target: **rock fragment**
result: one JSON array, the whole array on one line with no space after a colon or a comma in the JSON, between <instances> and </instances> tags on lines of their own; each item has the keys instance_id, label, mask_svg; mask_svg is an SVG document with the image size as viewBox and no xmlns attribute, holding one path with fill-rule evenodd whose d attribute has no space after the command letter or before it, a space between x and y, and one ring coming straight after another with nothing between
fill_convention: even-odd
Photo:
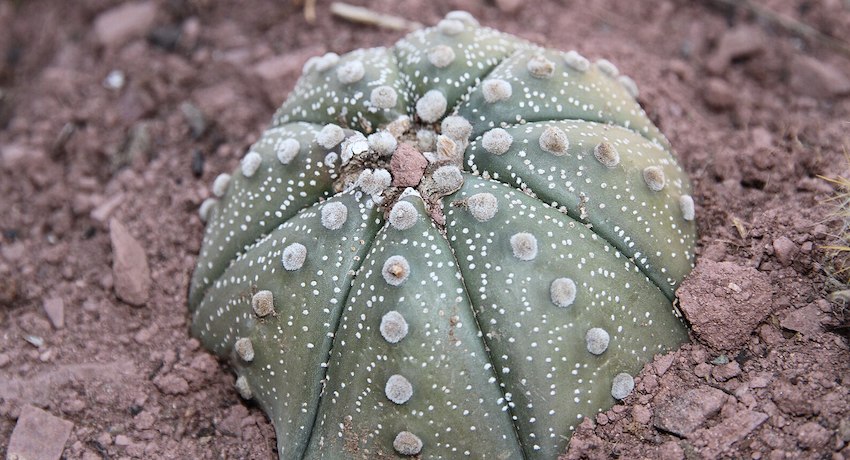
<instances>
[{"instance_id":1,"label":"rock fragment","mask_svg":"<svg viewBox=\"0 0 850 460\"><path fill-rule=\"evenodd\" d=\"M707 63L708 68L712 73L719 74L725 71L734 60L742 59L754 56L763 52L766 45L766 40L759 27L747 25L743 25L728 30L722 36L715 51L709 59Z\"/></svg>"},{"instance_id":2,"label":"rock fragment","mask_svg":"<svg viewBox=\"0 0 850 460\"><path fill-rule=\"evenodd\" d=\"M790 239L786 236L783 235L773 241L774 254L779 262L784 266L789 266L793 261L799 250L798 246Z\"/></svg>"},{"instance_id":3,"label":"rock fragment","mask_svg":"<svg viewBox=\"0 0 850 460\"><path fill-rule=\"evenodd\" d=\"M113 256L113 267L114 289L119 299L133 306L142 306L148 301L151 282L150 271L144 250L137 240L132 237L121 222L113 218L110 222L110 234Z\"/></svg>"},{"instance_id":4,"label":"rock fragment","mask_svg":"<svg viewBox=\"0 0 850 460\"><path fill-rule=\"evenodd\" d=\"M699 438L707 446L700 451L704 458L720 458L721 454L733 444L743 439L768 419L768 415L764 413L748 410L744 410L736 413L732 416L725 419L717 425L700 433Z\"/></svg>"},{"instance_id":5,"label":"rock fragment","mask_svg":"<svg viewBox=\"0 0 850 460\"><path fill-rule=\"evenodd\" d=\"M156 2L151 1L125 3L100 13L94 21L94 32L99 43L105 47L119 47L131 39L141 37L153 26L157 12Z\"/></svg>"},{"instance_id":6,"label":"rock fragment","mask_svg":"<svg viewBox=\"0 0 850 460\"><path fill-rule=\"evenodd\" d=\"M796 56L791 60L790 69L791 76L790 85L795 91L811 97L824 99L834 97L842 96L850 94L850 78L837 68L821 60L808 56Z\"/></svg>"},{"instance_id":7,"label":"rock fragment","mask_svg":"<svg viewBox=\"0 0 850 460\"><path fill-rule=\"evenodd\" d=\"M48 318L55 329L60 329L64 327L64 302L62 298L56 297L45 299L43 304L43 308Z\"/></svg>"},{"instance_id":8,"label":"rock fragment","mask_svg":"<svg viewBox=\"0 0 850 460\"><path fill-rule=\"evenodd\" d=\"M70 435L73 424L31 405L26 405L22 409L9 442L6 455L8 459L45 460L57 460L61 458L66 441Z\"/></svg>"},{"instance_id":9,"label":"rock fragment","mask_svg":"<svg viewBox=\"0 0 850 460\"><path fill-rule=\"evenodd\" d=\"M390 164L391 175L393 179L392 185L396 187L414 187L418 185L422 178L428 163L427 159L414 147L405 143L400 143L397 148L391 159Z\"/></svg>"},{"instance_id":10,"label":"rock fragment","mask_svg":"<svg viewBox=\"0 0 850 460\"><path fill-rule=\"evenodd\" d=\"M711 417L718 413L726 400L726 395L723 391L707 386L690 389L683 394L663 400L656 408L653 424L658 429L683 437L688 437Z\"/></svg>"}]
</instances>

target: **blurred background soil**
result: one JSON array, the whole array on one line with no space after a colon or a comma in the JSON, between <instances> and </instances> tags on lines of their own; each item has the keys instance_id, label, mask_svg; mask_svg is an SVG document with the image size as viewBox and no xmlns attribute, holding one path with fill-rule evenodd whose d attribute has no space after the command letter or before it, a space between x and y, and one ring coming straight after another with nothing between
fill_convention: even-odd
<instances>
[{"instance_id":1,"label":"blurred background soil","mask_svg":"<svg viewBox=\"0 0 850 460\"><path fill-rule=\"evenodd\" d=\"M0 456L5 456L16 423L22 440L36 435L24 421L42 421L57 433L39 441L68 458L276 458L273 428L257 408L241 401L233 388L234 376L188 336L186 292L204 228L196 213L217 174L233 169L292 87L308 56L390 44L404 34L333 18L327 1L318 0L314 23L306 21L302 5L288 1L143 0L130 3L102 0L0 0ZM765 0L728 6L725 1L518 0L375 0L368 7L431 25L452 9L469 10L483 23L555 48L578 50L591 59L607 57L641 86L640 101L669 138L694 182L700 235L697 269L680 291L680 306L694 327L693 343L653 361L638 377L636 391L625 402L582 423L564 456L571 458L817 458L850 459L850 364L843 306L827 300L830 292L842 287L831 275L825 245L834 243L842 224L834 219L833 185L819 177L850 176L846 155L850 144L850 53L850 3L846 0ZM144 254L148 265L126 264L134 255ZM832 38L814 38L801 22Z\"/></svg>"}]
</instances>

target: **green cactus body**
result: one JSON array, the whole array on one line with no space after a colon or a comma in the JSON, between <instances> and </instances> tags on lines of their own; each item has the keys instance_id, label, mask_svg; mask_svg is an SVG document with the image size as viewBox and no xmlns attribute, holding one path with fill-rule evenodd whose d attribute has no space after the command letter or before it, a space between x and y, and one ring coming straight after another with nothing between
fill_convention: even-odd
<instances>
[{"instance_id":1,"label":"green cactus body","mask_svg":"<svg viewBox=\"0 0 850 460\"><path fill-rule=\"evenodd\" d=\"M636 85L605 60L591 63L576 53L554 52L479 25L468 13L452 12L434 28L414 32L394 46L312 58L291 96L275 115L272 127L252 146L235 172L219 176L200 212L209 223L189 296L193 332L209 350L229 360L237 376L236 387L243 397L256 400L276 425L279 458L422 458L553 459L565 451L571 431L584 419L628 396L634 385L633 377L655 353L673 349L688 338L671 305L672 294L693 265L694 211L688 180L671 155L669 145L635 101Z\"/></svg>"}]
</instances>

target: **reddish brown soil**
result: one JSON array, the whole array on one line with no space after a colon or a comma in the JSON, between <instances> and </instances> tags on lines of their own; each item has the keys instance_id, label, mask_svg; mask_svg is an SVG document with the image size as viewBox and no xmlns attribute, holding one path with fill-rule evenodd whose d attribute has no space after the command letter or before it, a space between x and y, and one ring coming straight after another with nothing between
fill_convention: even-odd
<instances>
[{"instance_id":1,"label":"reddish brown soil","mask_svg":"<svg viewBox=\"0 0 850 460\"><path fill-rule=\"evenodd\" d=\"M105 0L53 1L0 1L0 347L0 457L26 403L74 423L63 454L67 458L274 458L274 431L258 408L244 405L233 388L233 377L187 335L186 288L203 233L197 210L216 174L232 169L292 86L307 56L391 43L402 34L358 26L329 17L325 0L319 0L317 25L306 24L298 8L287 1L217 2L206 0L158 0L151 25L119 42L100 44L92 26L98 15L119 3ZM641 85L641 101L671 140L695 183L699 231L698 271L682 289L683 308L699 327L694 342L644 368L635 391L623 404L584 423L572 440L568 458L850 458L850 353L844 338L826 330L842 316L825 298L831 289L821 248L839 226L828 221L830 187L816 175L849 174L843 155L850 145L850 100L846 83L850 60L824 45L801 40L763 19L693 1L626 2L618 0L542 1L507 14L494 3L469 0L377 0L369 6L430 24L452 9L468 9L484 23L554 47L578 49L589 57L608 57ZM145 250L153 279L149 299L143 307L132 307L115 296L108 217L119 219ZM850 42L850 6L846 1L765 0L760 3ZM207 126L200 134L185 115L186 102L200 109ZM44 308L56 310L57 298L64 308L64 328L53 328ZM109 90L103 82L113 69L124 73L124 87ZM38 348L25 339L30 335L44 339ZM670 424L691 428L676 435Z\"/></svg>"}]
</instances>

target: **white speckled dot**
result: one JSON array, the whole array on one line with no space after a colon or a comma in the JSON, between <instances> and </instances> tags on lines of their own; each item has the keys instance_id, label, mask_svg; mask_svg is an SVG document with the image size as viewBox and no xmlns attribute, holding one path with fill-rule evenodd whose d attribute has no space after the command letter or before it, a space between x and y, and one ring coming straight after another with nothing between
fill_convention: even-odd
<instances>
[{"instance_id":1,"label":"white speckled dot","mask_svg":"<svg viewBox=\"0 0 850 460\"><path fill-rule=\"evenodd\" d=\"M402 255L392 255L385 262L382 269L382 276L387 283L393 286L399 286L407 279L410 274L410 267L408 261Z\"/></svg>"},{"instance_id":2,"label":"white speckled dot","mask_svg":"<svg viewBox=\"0 0 850 460\"><path fill-rule=\"evenodd\" d=\"M619 154L615 147L610 142L602 142L594 148L594 156L600 163L608 168L614 168L619 164L620 160Z\"/></svg>"},{"instance_id":3,"label":"white speckled dot","mask_svg":"<svg viewBox=\"0 0 850 460\"><path fill-rule=\"evenodd\" d=\"M682 214L683 219L689 221L693 221L695 218L695 204L693 198L689 195L682 195L679 199L679 204Z\"/></svg>"},{"instance_id":4,"label":"white speckled dot","mask_svg":"<svg viewBox=\"0 0 850 460\"><path fill-rule=\"evenodd\" d=\"M248 400L252 399L253 395L251 389L245 376L240 376L236 379L235 386L238 392L243 399Z\"/></svg>"},{"instance_id":5,"label":"white speckled dot","mask_svg":"<svg viewBox=\"0 0 850 460\"><path fill-rule=\"evenodd\" d=\"M549 153L556 156L562 156L567 154L569 147L569 140L565 132L560 128L552 126L548 126L544 130L539 139L539 144L540 148Z\"/></svg>"},{"instance_id":6,"label":"white speckled dot","mask_svg":"<svg viewBox=\"0 0 850 460\"><path fill-rule=\"evenodd\" d=\"M612 396L616 399L619 400L625 399L633 390L636 385L632 376L626 373L617 374L613 380L611 391Z\"/></svg>"},{"instance_id":7,"label":"white speckled dot","mask_svg":"<svg viewBox=\"0 0 850 460\"><path fill-rule=\"evenodd\" d=\"M666 178L662 168L658 166L649 166L644 169L642 173L645 182L650 190L657 192L662 190L665 186L666 182Z\"/></svg>"},{"instance_id":8,"label":"white speckled dot","mask_svg":"<svg viewBox=\"0 0 850 460\"><path fill-rule=\"evenodd\" d=\"M408 324L403 316L396 311L391 311L383 315L379 329L382 336L387 342L394 344L399 342L407 336L409 329Z\"/></svg>"},{"instance_id":9,"label":"white speckled dot","mask_svg":"<svg viewBox=\"0 0 850 460\"><path fill-rule=\"evenodd\" d=\"M482 84L482 91L484 98L487 103L495 103L509 99L512 95L512 87L509 81L501 79L487 79Z\"/></svg>"},{"instance_id":10,"label":"white speckled dot","mask_svg":"<svg viewBox=\"0 0 850 460\"><path fill-rule=\"evenodd\" d=\"M420 438L414 434L408 431L403 431L398 433L393 442L393 447L399 454L409 456L418 455L421 451L423 447L423 444Z\"/></svg>"},{"instance_id":11,"label":"white speckled dot","mask_svg":"<svg viewBox=\"0 0 850 460\"><path fill-rule=\"evenodd\" d=\"M214 181L212 187L212 193L217 197L222 197L226 192L228 187L231 180L231 175L224 173L217 175Z\"/></svg>"},{"instance_id":12,"label":"white speckled dot","mask_svg":"<svg viewBox=\"0 0 850 460\"><path fill-rule=\"evenodd\" d=\"M510 242L513 254L516 258L525 261L530 261L536 258L538 251L537 238L533 235L526 232L515 233L510 239Z\"/></svg>"},{"instance_id":13,"label":"white speckled dot","mask_svg":"<svg viewBox=\"0 0 850 460\"><path fill-rule=\"evenodd\" d=\"M474 219L475 219L479 222L485 222L491 220L495 215L498 210L498 200L493 194L485 192L472 195L467 200L467 208Z\"/></svg>"},{"instance_id":14,"label":"white speckled dot","mask_svg":"<svg viewBox=\"0 0 850 460\"><path fill-rule=\"evenodd\" d=\"M577 287L574 281L569 278L564 277L553 280L550 286L550 298L553 304L559 307L564 308L568 307L574 303L577 293Z\"/></svg>"},{"instance_id":15,"label":"white speckled dot","mask_svg":"<svg viewBox=\"0 0 850 460\"><path fill-rule=\"evenodd\" d=\"M391 376L387 381L385 387L385 396L391 401L396 404L405 404L412 396L413 392L413 388L410 382L403 376L397 374Z\"/></svg>"},{"instance_id":16,"label":"white speckled dot","mask_svg":"<svg viewBox=\"0 0 850 460\"><path fill-rule=\"evenodd\" d=\"M387 131L379 131L368 136L368 143L369 147L381 156L390 156L396 149L398 144L395 137Z\"/></svg>"},{"instance_id":17,"label":"white speckled dot","mask_svg":"<svg viewBox=\"0 0 850 460\"><path fill-rule=\"evenodd\" d=\"M244 362L249 362L253 361L254 357L254 351L252 343L250 339L243 337L236 340L234 347L238 355Z\"/></svg>"},{"instance_id":18,"label":"white speckled dot","mask_svg":"<svg viewBox=\"0 0 850 460\"><path fill-rule=\"evenodd\" d=\"M203 222L207 222L211 216L210 214L215 205L218 203L218 200L214 198L206 198L202 203L199 208L199 216Z\"/></svg>"},{"instance_id":19,"label":"white speckled dot","mask_svg":"<svg viewBox=\"0 0 850 460\"><path fill-rule=\"evenodd\" d=\"M567 51L564 56L565 62L568 66L580 72L586 72L590 67L590 61L575 50Z\"/></svg>"},{"instance_id":20,"label":"white speckled dot","mask_svg":"<svg viewBox=\"0 0 850 460\"><path fill-rule=\"evenodd\" d=\"M327 204L322 208L321 215L321 222L324 227L330 230L336 230L341 228L346 221L348 213L348 209L343 203L337 202L332 202Z\"/></svg>"},{"instance_id":21,"label":"white speckled dot","mask_svg":"<svg viewBox=\"0 0 850 460\"><path fill-rule=\"evenodd\" d=\"M438 90L430 90L423 95L416 103L416 112L420 119L427 123L433 123L437 121L445 114L447 107L447 101L443 93Z\"/></svg>"},{"instance_id":22,"label":"white speckled dot","mask_svg":"<svg viewBox=\"0 0 850 460\"><path fill-rule=\"evenodd\" d=\"M276 155L281 164L289 164L295 159L299 152L301 147L299 141L293 138L289 138L281 142L277 148Z\"/></svg>"},{"instance_id":23,"label":"white speckled dot","mask_svg":"<svg viewBox=\"0 0 850 460\"><path fill-rule=\"evenodd\" d=\"M608 332L601 328L590 328L585 335L587 351L595 355L600 355L606 351L608 347L610 339Z\"/></svg>"},{"instance_id":24,"label":"white speckled dot","mask_svg":"<svg viewBox=\"0 0 850 460\"><path fill-rule=\"evenodd\" d=\"M555 69L555 63L549 59L542 55L534 55L529 60L527 64L527 69L532 77L540 79L547 79L553 76Z\"/></svg>"},{"instance_id":25,"label":"white speckled dot","mask_svg":"<svg viewBox=\"0 0 850 460\"><path fill-rule=\"evenodd\" d=\"M604 74L612 78L616 78L619 74L619 70L613 63L606 59L598 59L595 63L598 69Z\"/></svg>"},{"instance_id":26,"label":"white speckled dot","mask_svg":"<svg viewBox=\"0 0 850 460\"><path fill-rule=\"evenodd\" d=\"M406 230L414 226L417 221L419 214L415 206L411 203L407 201L398 201L392 208L389 215L389 221L393 228L400 230Z\"/></svg>"},{"instance_id":27,"label":"white speckled dot","mask_svg":"<svg viewBox=\"0 0 850 460\"><path fill-rule=\"evenodd\" d=\"M452 64L456 57L454 50L450 47L446 45L437 45L429 50L427 56L430 63L438 68L444 68Z\"/></svg>"},{"instance_id":28,"label":"white speckled dot","mask_svg":"<svg viewBox=\"0 0 850 460\"><path fill-rule=\"evenodd\" d=\"M441 133L455 140L467 142L472 132L472 125L464 118L460 116L447 116L441 123Z\"/></svg>"},{"instance_id":29,"label":"white speckled dot","mask_svg":"<svg viewBox=\"0 0 850 460\"><path fill-rule=\"evenodd\" d=\"M365 69L361 60L352 60L340 65L337 69L337 78L342 84L346 85L358 82L365 76Z\"/></svg>"},{"instance_id":30,"label":"white speckled dot","mask_svg":"<svg viewBox=\"0 0 850 460\"><path fill-rule=\"evenodd\" d=\"M249 152L241 161L241 170L242 174L246 177L252 177L256 172L259 168L262 162L262 157L258 153L254 152Z\"/></svg>"},{"instance_id":31,"label":"white speckled dot","mask_svg":"<svg viewBox=\"0 0 850 460\"><path fill-rule=\"evenodd\" d=\"M345 138L344 130L339 126L335 124L327 124L316 134L316 142L322 147L326 149L330 149L335 147L341 143Z\"/></svg>"},{"instance_id":32,"label":"white speckled dot","mask_svg":"<svg viewBox=\"0 0 850 460\"><path fill-rule=\"evenodd\" d=\"M268 290L260 290L252 296L252 311L259 317L265 317L274 314L275 311L274 306L273 293Z\"/></svg>"},{"instance_id":33,"label":"white speckled dot","mask_svg":"<svg viewBox=\"0 0 850 460\"><path fill-rule=\"evenodd\" d=\"M446 35L451 36L457 35L463 32L465 28L464 22L456 19L443 19L436 26L438 30L442 33Z\"/></svg>"},{"instance_id":34,"label":"white speckled dot","mask_svg":"<svg viewBox=\"0 0 850 460\"><path fill-rule=\"evenodd\" d=\"M292 243L285 248L282 253L282 266L288 271L295 271L301 268L306 260L307 250L303 244L299 243Z\"/></svg>"},{"instance_id":35,"label":"white speckled dot","mask_svg":"<svg viewBox=\"0 0 850 460\"><path fill-rule=\"evenodd\" d=\"M507 152L510 148L513 142L513 137L505 130L501 128L494 128L484 133L481 140L481 146L489 153L495 155L501 155Z\"/></svg>"},{"instance_id":36,"label":"white speckled dot","mask_svg":"<svg viewBox=\"0 0 850 460\"><path fill-rule=\"evenodd\" d=\"M381 109L387 109L392 108L396 105L398 98L397 92L391 86L383 85L373 89L370 94L370 101L372 106Z\"/></svg>"}]
</instances>

